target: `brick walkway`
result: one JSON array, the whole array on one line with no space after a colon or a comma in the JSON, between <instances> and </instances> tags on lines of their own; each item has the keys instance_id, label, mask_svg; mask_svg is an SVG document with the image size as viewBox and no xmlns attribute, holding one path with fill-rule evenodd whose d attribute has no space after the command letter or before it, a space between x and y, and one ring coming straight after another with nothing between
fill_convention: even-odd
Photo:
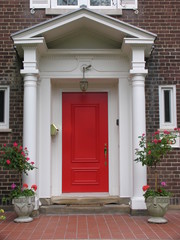
<instances>
[{"instance_id":1,"label":"brick walkway","mask_svg":"<svg viewBox=\"0 0 180 240\"><path fill-rule=\"evenodd\" d=\"M131 216L127 214L121 215L74 215L54 216L50 216L40 215L39 218L35 218L33 222L29 223L14 223L13 220L15 216L14 213L7 213L7 219L0 222L0 240L31 240L36 239L40 240L47 239L173 239L180 240L180 211L170 211L165 215L169 222L166 224L147 224L147 216Z\"/></svg>"}]
</instances>

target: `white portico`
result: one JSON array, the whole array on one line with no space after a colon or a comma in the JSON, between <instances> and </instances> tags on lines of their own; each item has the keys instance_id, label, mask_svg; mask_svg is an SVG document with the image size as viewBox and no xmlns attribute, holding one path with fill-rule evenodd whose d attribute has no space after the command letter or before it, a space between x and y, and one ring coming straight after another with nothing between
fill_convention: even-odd
<instances>
[{"instance_id":1,"label":"white portico","mask_svg":"<svg viewBox=\"0 0 180 240\"><path fill-rule=\"evenodd\" d=\"M138 136L145 132L145 78L148 71L145 67L145 57L149 57L156 35L110 17L98 14L83 8L77 11L57 17L19 32L11 35L19 53L24 59L21 73L24 78L24 145L28 147L30 157L39 169L28 174L26 182L30 184L36 183L39 187L39 198L50 198L54 196L61 196L66 193L63 189L63 156L65 141L63 137L64 126L62 121L64 116L63 101L65 93L80 93L79 83L83 75L82 70L83 66L91 65L91 69L85 73L88 84L87 95L95 93L106 93L108 113L107 117L108 151L107 191L104 193L111 196L130 197L132 209L145 209L142 187L146 182L146 168L134 162L134 150L138 145ZM53 122L59 129L57 136L50 136L50 126ZM89 194L99 195L100 192L90 190ZM91 181L91 175L88 179L85 175L87 181Z\"/></svg>"}]
</instances>

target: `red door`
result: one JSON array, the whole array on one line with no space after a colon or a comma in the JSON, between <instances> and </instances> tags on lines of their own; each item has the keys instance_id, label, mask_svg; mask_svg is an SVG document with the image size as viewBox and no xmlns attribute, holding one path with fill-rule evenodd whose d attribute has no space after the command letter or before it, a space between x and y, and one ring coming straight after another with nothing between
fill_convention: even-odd
<instances>
[{"instance_id":1,"label":"red door","mask_svg":"<svg viewBox=\"0 0 180 240\"><path fill-rule=\"evenodd\" d=\"M108 153L107 149L108 145L108 116L107 97L107 93L63 93L62 98L62 192L108 192Z\"/></svg>"}]
</instances>

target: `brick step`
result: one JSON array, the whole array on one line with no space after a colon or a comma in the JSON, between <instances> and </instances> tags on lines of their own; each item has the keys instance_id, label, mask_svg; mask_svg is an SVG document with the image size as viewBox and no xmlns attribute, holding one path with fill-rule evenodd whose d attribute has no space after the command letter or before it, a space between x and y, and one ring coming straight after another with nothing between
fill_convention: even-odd
<instances>
[{"instance_id":1,"label":"brick step","mask_svg":"<svg viewBox=\"0 0 180 240\"><path fill-rule=\"evenodd\" d=\"M130 213L130 206L125 204L116 204L98 205L95 204L91 205L79 205L72 204L74 205L57 205L41 206L40 209L40 213L49 215L48 214L52 215L57 214L113 214L118 213L116 214Z\"/></svg>"}]
</instances>

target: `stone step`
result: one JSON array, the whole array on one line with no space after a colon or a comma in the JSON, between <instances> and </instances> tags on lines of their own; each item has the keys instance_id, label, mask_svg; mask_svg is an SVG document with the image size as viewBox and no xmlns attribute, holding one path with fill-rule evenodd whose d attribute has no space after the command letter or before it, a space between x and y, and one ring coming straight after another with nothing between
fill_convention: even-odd
<instances>
[{"instance_id":1,"label":"stone step","mask_svg":"<svg viewBox=\"0 0 180 240\"><path fill-rule=\"evenodd\" d=\"M130 207L129 205L121 204L116 204L98 205L95 204L91 205L76 205L72 204L74 205L57 205L41 206L40 209L40 213L48 215L65 214L117 214L130 213Z\"/></svg>"},{"instance_id":2,"label":"stone step","mask_svg":"<svg viewBox=\"0 0 180 240\"><path fill-rule=\"evenodd\" d=\"M79 197L79 196L74 197L70 196L62 196L58 197L52 197L50 201L51 204L70 205L93 205L91 204L99 205L116 204L122 204L129 205L130 198L121 198L117 196L98 196L100 197L94 196L90 196L86 197L82 196Z\"/></svg>"}]
</instances>

